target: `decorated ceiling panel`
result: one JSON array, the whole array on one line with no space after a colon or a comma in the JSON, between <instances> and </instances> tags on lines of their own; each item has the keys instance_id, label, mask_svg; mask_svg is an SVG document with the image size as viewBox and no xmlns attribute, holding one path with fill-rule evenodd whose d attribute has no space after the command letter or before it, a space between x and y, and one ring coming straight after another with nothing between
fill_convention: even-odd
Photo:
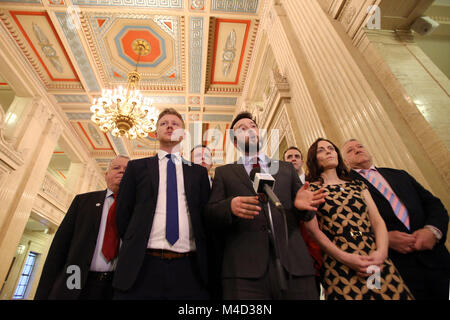
<instances>
[{"instance_id":1,"label":"decorated ceiling panel","mask_svg":"<svg viewBox=\"0 0 450 320\"><path fill-rule=\"evenodd\" d=\"M185 86L184 79L184 58L181 47L184 42L184 17L119 13L104 14L106 13L87 12L84 18L88 23L83 23L85 33L90 35L90 50L96 58L96 65L102 77L104 85L126 84L128 72L137 68L141 76L140 86L142 90L162 90L183 91ZM143 40L150 49L147 55L139 56L132 47L137 39Z\"/></svg>"},{"instance_id":2,"label":"decorated ceiling panel","mask_svg":"<svg viewBox=\"0 0 450 320\"><path fill-rule=\"evenodd\" d=\"M209 145L217 162L222 164L226 155L226 133L243 90L254 45L264 0L0 0L0 17L3 27L0 32L7 32L15 47L10 49L18 53L36 75L36 80L48 93L51 100L61 108L79 138L96 160L100 169L105 170L111 158L118 154L124 154L137 158L155 154L158 144L155 134L133 140L118 138L103 132L91 120L91 104L102 95L102 90L126 86L128 73L136 69L140 75L139 90L158 108L172 107L181 113L189 130L196 131L188 140L191 146L202 143ZM148 53L139 56L135 47L136 39L144 42L149 49ZM10 82L6 79L0 79L0 88Z\"/></svg>"},{"instance_id":3,"label":"decorated ceiling panel","mask_svg":"<svg viewBox=\"0 0 450 320\"><path fill-rule=\"evenodd\" d=\"M3 12L2 19L6 24L9 31L15 40L22 53L27 59L41 80L44 86L48 89L82 89L82 85L75 69L47 12L43 11L34 11L10 10L6 12Z\"/></svg>"}]
</instances>

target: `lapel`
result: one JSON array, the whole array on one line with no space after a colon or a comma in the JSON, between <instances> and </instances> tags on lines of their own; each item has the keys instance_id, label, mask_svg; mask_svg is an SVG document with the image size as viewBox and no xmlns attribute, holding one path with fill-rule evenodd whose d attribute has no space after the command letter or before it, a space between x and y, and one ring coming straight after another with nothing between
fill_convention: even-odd
<instances>
[{"instance_id":1,"label":"lapel","mask_svg":"<svg viewBox=\"0 0 450 320\"><path fill-rule=\"evenodd\" d=\"M192 189L191 185L194 179L193 180L192 173L192 164L187 164L187 161L182 158L181 157L183 171L184 189L185 194L188 204L190 211L191 211L193 207L191 205L191 199L193 198L191 193Z\"/></svg>"},{"instance_id":2,"label":"lapel","mask_svg":"<svg viewBox=\"0 0 450 320\"><path fill-rule=\"evenodd\" d=\"M399 179L390 175L390 172L385 170L382 168L376 168L379 172L389 184L394 192L402 202L406 207L406 204L404 200L408 196L404 194L404 188L402 188L402 181L399 181Z\"/></svg>"},{"instance_id":3,"label":"lapel","mask_svg":"<svg viewBox=\"0 0 450 320\"><path fill-rule=\"evenodd\" d=\"M252 181L250 179L249 175L248 175L244 165L237 162L235 162L231 164L231 166L232 170L236 177L254 194L255 194ZM280 165L279 161L270 159L271 158L266 157L269 161L267 165L268 167L268 173L271 174L271 170L270 170L272 166L277 164L278 166L275 174L272 174L272 175L276 181L277 178L280 170L279 165Z\"/></svg>"},{"instance_id":4,"label":"lapel","mask_svg":"<svg viewBox=\"0 0 450 320\"><path fill-rule=\"evenodd\" d=\"M352 169L352 171L357 178L361 180L366 184L369 189L370 193L373 195L375 194L382 199L387 200L384 196L377 188L373 186L373 184L369 181L362 175L356 171ZM377 169L378 171L378 168Z\"/></svg>"},{"instance_id":5,"label":"lapel","mask_svg":"<svg viewBox=\"0 0 450 320\"><path fill-rule=\"evenodd\" d=\"M92 219L93 224L93 228L96 230L97 234L100 227L101 219L107 191L106 189L93 194L92 200L89 204L89 208L85 208L88 210L93 212ZM84 208L81 210L85 210Z\"/></svg>"},{"instance_id":6,"label":"lapel","mask_svg":"<svg viewBox=\"0 0 450 320\"><path fill-rule=\"evenodd\" d=\"M410 216L410 230L413 230L411 215L411 211L407 206L402 199L402 189L398 181L389 175L389 173L381 168L375 167L378 171L384 178L388 182L392 189L406 207ZM359 172L354 171L355 175L359 175L360 177L366 184L368 186L373 198L375 193L381 200L381 201L385 201L387 205L391 208L391 205L388 200L383 196L379 190L372 185L366 178L358 173ZM399 221L401 222L395 214L393 210L388 211ZM408 230L402 222L401 225L405 228L405 232ZM386 213L379 212L381 213L379 214L386 215Z\"/></svg>"},{"instance_id":7,"label":"lapel","mask_svg":"<svg viewBox=\"0 0 450 320\"><path fill-rule=\"evenodd\" d=\"M150 157L146 163L147 167L147 169L145 173L149 177L151 184L153 192L151 192L155 206L158 197L159 183L159 159L157 155L156 156Z\"/></svg>"},{"instance_id":8,"label":"lapel","mask_svg":"<svg viewBox=\"0 0 450 320\"><path fill-rule=\"evenodd\" d=\"M406 208L408 212L410 221L410 230L413 230L413 225L415 221L413 218L414 214L413 213L415 208L410 206L410 202L407 201L410 195L408 194L403 185L404 181L400 180L398 176L392 176L391 171L380 168L376 168L389 184L396 195L401 202Z\"/></svg>"},{"instance_id":9,"label":"lapel","mask_svg":"<svg viewBox=\"0 0 450 320\"><path fill-rule=\"evenodd\" d=\"M253 193L251 194L255 194L252 183L243 164L240 164L236 162L229 165L231 165L231 170L239 181L241 181L244 185L247 188Z\"/></svg>"},{"instance_id":10,"label":"lapel","mask_svg":"<svg viewBox=\"0 0 450 320\"><path fill-rule=\"evenodd\" d=\"M277 160L275 160L268 158L269 159L268 168L268 173L272 175L275 180L277 180L278 176L280 172L280 162ZM276 170L274 174L270 173L273 171L271 170Z\"/></svg>"}]
</instances>

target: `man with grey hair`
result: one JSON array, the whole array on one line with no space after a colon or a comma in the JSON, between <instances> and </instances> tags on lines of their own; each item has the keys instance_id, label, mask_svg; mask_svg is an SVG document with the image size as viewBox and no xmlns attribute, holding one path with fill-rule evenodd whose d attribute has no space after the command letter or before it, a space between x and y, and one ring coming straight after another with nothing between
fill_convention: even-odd
<instances>
[{"instance_id":1,"label":"man with grey hair","mask_svg":"<svg viewBox=\"0 0 450 320\"><path fill-rule=\"evenodd\" d=\"M343 145L342 154L346 163L351 168L350 177L364 181L386 224L389 237L389 255L416 299L448 299L450 271L450 257L445 245L449 219L447 211L439 199L434 196L405 171L389 168L378 168L373 165L372 156L362 143L355 139L350 139Z\"/></svg>"},{"instance_id":2,"label":"man with grey hair","mask_svg":"<svg viewBox=\"0 0 450 320\"><path fill-rule=\"evenodd\" d=\"M105 175L105 179L107 186L106 190L80 194L75 197L54 238L45 263L35 297L38 300L57 299L72 300L107 300L112 299L113 292L112 281L115 268L119 242L115 220L115 198L119 190L119 186L129 160L129 156L119 155L111 161Z\"/></svg>"}]
</instances>

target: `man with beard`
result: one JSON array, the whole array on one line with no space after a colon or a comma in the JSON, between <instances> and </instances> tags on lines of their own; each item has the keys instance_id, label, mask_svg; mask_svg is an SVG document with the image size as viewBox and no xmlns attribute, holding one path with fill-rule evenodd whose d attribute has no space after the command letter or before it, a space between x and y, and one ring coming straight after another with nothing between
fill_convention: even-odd
<instances>
[{"instance_id":1,"label":"man with beard","mask_svg":"<svg viewBox=\"0 0 450 320\"><path fill-rule=\"evenodd\" d=\"M244 154L237 162L216 168L212 191L206 213L206 223L209 228L215 228L223 232L224 242L222 272L223 299L319 299L315 284L313 262L309 254L298 227L300 219L305 215L300 210L316 210L315 206L323 202L324 195L322 190L314 192L308 190L308 182L302 187L297 173L290 163L271 159L260 151L259 130L250 113L243 112L237 115L231 126L231 137L235 147ZM254 167L259 167L261 171L272 174L275 181L273 190L284 208L284 212L270 203L266 205L254 190L249 175Z\"/></svg>"}]
</instances>

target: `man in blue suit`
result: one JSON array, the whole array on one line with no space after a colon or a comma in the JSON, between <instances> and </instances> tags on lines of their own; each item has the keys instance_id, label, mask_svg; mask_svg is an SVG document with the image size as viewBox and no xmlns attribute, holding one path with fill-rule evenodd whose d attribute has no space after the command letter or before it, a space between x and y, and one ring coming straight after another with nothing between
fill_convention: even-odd
<instances>
[{"instance_id":1,"label":"man in blue suit","mask_svg":"<svg viewBox=\"0 0 450 320\"><path fill-rule=\"evenodd\" d=\"M115 290L115 299L167 299L171 300L198 299L207 299L207 242L201 214L209 199L210 186L206 169L198 165L190 163L180 157L180 143L183 137L184 122L180 114L175 109L166 109L159 114L156 135L161 145L156 156L130 161L122 179L120 191L118 195L116 216L118 231L122 241L113 283Z\"/></svg>"}]
</instances>

